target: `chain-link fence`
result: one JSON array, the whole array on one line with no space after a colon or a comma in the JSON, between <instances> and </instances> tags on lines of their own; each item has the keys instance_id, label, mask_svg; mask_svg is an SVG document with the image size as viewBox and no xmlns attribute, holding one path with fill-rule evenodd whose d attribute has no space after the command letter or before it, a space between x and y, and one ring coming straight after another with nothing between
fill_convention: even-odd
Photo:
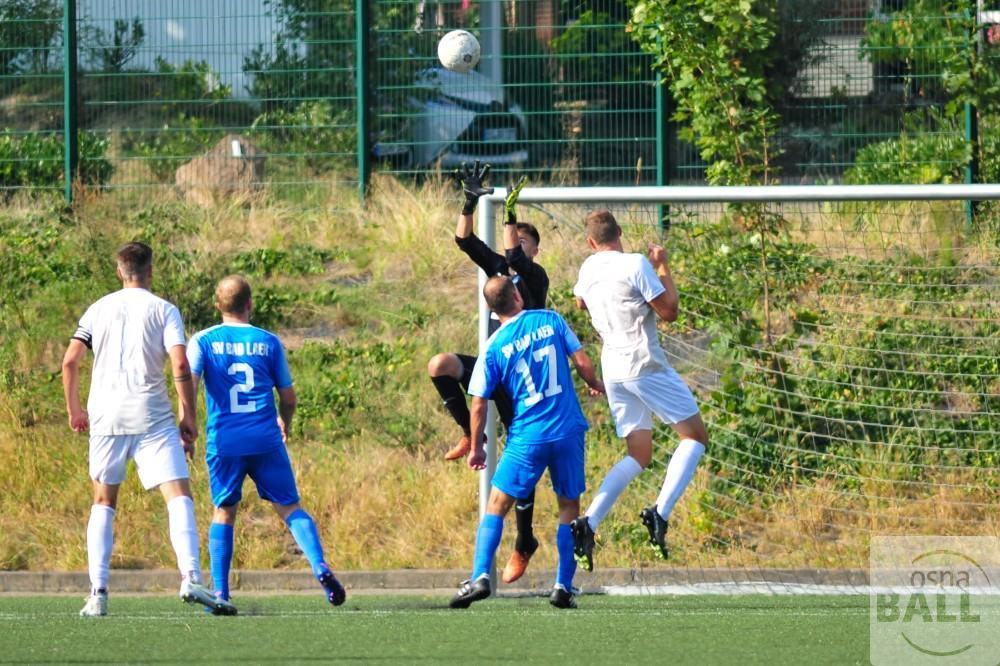
<instances>
[{"instance_id":1,"label":"chain-link fence","mask_svg":"<svg viewBox=\"0 0 1000 666\"><path fill-rule=\"evenodd\" d=\"M561 184L661 184L701 182L705 166L693 145L679 139L666 86L657 86L651 60L630 37L628 0L212 0L0 0L0 191L66 188L67 163L83 185L111 188L175 187L191 193L214 185L232 191L260 187L296 191L304 187L359 184L374 169L414 178L449 170L468 158L492 162L499 179L526 172L533 180ZM971 178L975 159L969 147L977 137L989 149L993 117L954 104L954 75L942 65L942 53L964 47L960 17L974 14L978 7L910 0L788 0L778 3L777 35L782 57L768 74L781 120L781 182L945 182ZM436 67L436 44L445 31L467 28L481 40L484 57L476 70L464 76ZM999 31L979 31L980 64L987 63Z\"/></svg>"}]
</instances>

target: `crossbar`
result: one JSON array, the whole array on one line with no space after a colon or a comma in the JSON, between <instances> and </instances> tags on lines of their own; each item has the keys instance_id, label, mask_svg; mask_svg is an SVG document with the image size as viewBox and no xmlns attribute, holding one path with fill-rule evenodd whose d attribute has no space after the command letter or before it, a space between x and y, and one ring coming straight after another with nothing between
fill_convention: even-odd
<instances>
[{"instance_id":1,"label":"crossbar","mask_svg":"<svg viewBox=\"0 0 1000 666\"><path fill-rule=\"evenodd\" d=\"M1000 184L957 184L953 185L847 185L825 186L742 186L722 187L700 186L596 187L565 187L523 188L517 202L530 203L589 203L615 201L635 203L728 203L863 201L884 201L983 200L1000 199ZM492 194L482 198L493 202L503 201L507 194L507 188L496 188Z\"/></svg>"}]
</instances>

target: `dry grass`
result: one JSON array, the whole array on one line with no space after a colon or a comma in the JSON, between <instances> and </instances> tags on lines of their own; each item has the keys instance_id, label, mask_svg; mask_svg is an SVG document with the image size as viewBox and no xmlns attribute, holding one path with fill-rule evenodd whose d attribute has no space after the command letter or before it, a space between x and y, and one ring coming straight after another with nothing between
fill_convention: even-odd
<instances>
[{"instance_id":1,"label":"dry grass","mask_svg":"<svg viewBox=\"0 0 1000 666\"><path fill-rule=\"evenodd\" d=\"M258 247L282 248L303 244L340 251L348 258L309 280L334 282L350 276L364 276L349 303L310 310L308 327L293 324L287 338L296 346L311 331L355 340L410 341L414 357L398 373L399 383L368 399L390 402L396 412L418 415L424 442L408 447L363 413L356 415L365 427L338 442L297 441L290 444L304 506L316 516L333 565L346 570L396 567L465 567L471 562L478 498L478 475L440 458L458 435L426 378L423 364L436 351L474 349L476 334L476 270L451 242L459 195L445 183L434 180L415 190L389 178L378 177L366 208L354 204L354 190L331 188L307 203L271 198L256 203L203 210L184 205L174 193L147 190L83 196L78 206L79 237L101 237L110 245L128 236L132 212L158 206L180 207L195 231L175 240L179 246L201 254L233 252ZM953 529L961 533L996 534L995 490L967 488L978 479L945 477L933 492L915 496L890 480L864 485L848 495L826 480L778 489L739 500L715 495L709 472L702 468L676 514L671 530L675 565L695 567L863 566L872 532ZM84 530L90 502L85 437L72 435L64 425L61 404L41 405L31 426L22 417L25 407L0 394L0 554L0 569L77 570L85 568ZM161 498L141 490L130 474L116 521L115 567L170 567L173 563ZM626 492L601 530L598 566L646 567L658 564L637 520L639 508L654 501L671 442L660 442L655 465ZM237 533L236 566L246 568L302 566L287 531L248 486ZM571 286L585 252L578 208L526 209L521 217L538 225L543 237L539 260L551 275L553 291ZM47 312L63 324L46 339L19 339L12 345L14 362L24 368L45 368L55 387L46 395L57 396L58 366L66 336L87 294L71 293ZM589 500L605 472L622 456L623 447L610 428L607 406L599 401L586 404L592 427L588 457ZM537 498L536 523L542 545L535 566L555 566L555 501L544 479ZM192 467L199 523L205 530L210 510L204 463L198 459ZM825 230L813 239L833 244L872 243L873 230L845 230ZM38 204L17 196L1 214L26 217ZM423 308L430 314L419 331L408 326L407 305ZM657 237L649 226L634 228L633 248ZM508 554L514 531L509 528L499 557ZM649 210L635 210L631 216L648 222ZM869 470L866 476L892 478L882 470Z\"/></svg>"}]
</instances>

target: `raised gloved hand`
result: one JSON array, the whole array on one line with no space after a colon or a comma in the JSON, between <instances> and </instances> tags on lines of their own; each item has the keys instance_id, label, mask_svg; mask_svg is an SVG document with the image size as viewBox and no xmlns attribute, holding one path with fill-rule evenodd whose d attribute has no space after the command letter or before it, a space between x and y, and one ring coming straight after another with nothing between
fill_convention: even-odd
<instances>
[{"instance_id":1,"label":"raised gloved hand","mask_svg":"<svg viewBox=\"0 0 1000 666\"><path fill-rule=\"evenodd\" d=\"M474 211L480 197L486 194L491 194L495 191L493 187L485 187L484 182L492 166L488 164L480 166L480 161L476 160L473 166L463 162L462 168L453 172L454 179L462 186L466 199L462 211L462 215L471 215Z\"/></svg>"},{"instance_id":2,"label":"raised gloved hand","mask_svg":"<svg viewBox=\"0 0 1000 666\"><path fill-rule=\"evenodd\" d=\"M508 188L508 193L506 198L504 207L505 213L505 224L517 224L516 211L516 203L521 192L527 180L527 176L522 176L515 185Z\"/></svg>"}]
</instances>

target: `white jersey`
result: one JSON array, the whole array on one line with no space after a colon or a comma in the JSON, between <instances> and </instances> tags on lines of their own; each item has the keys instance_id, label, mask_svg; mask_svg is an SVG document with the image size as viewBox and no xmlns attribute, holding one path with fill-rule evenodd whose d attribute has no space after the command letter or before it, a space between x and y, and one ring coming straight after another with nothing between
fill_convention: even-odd
<instances>
[{"instance_id":1,"label":"white jersey","mask_svg":"<svg viewBox=\"0 0 1000 666\"><path fill-rule=\"evenodd\" d=\"M588 257L581 266L574 294L585 302L595 328L603 340L601 363L604 382L619 382L637 378L652 372L668 370L670 366L658 340L656 325L656 314L648 303L666 290L647 258L641 254L612 251L600 251Z\"/></svg>"},{"instance_id":2,"label":"white jersey","mask_svg":"<svg viewBox=\"0 0 1000 666\"><path fill-rule=\"evenodd\" d=\"M167 392L164 365L171 347L185 344L183 323L178 308L142 288L126 288L101 298L87 309L74 336L93 350L94 358L88 408L91 435L128 435L152 432L174 422L174 415Z\"/></svg>"}]
</instances>

